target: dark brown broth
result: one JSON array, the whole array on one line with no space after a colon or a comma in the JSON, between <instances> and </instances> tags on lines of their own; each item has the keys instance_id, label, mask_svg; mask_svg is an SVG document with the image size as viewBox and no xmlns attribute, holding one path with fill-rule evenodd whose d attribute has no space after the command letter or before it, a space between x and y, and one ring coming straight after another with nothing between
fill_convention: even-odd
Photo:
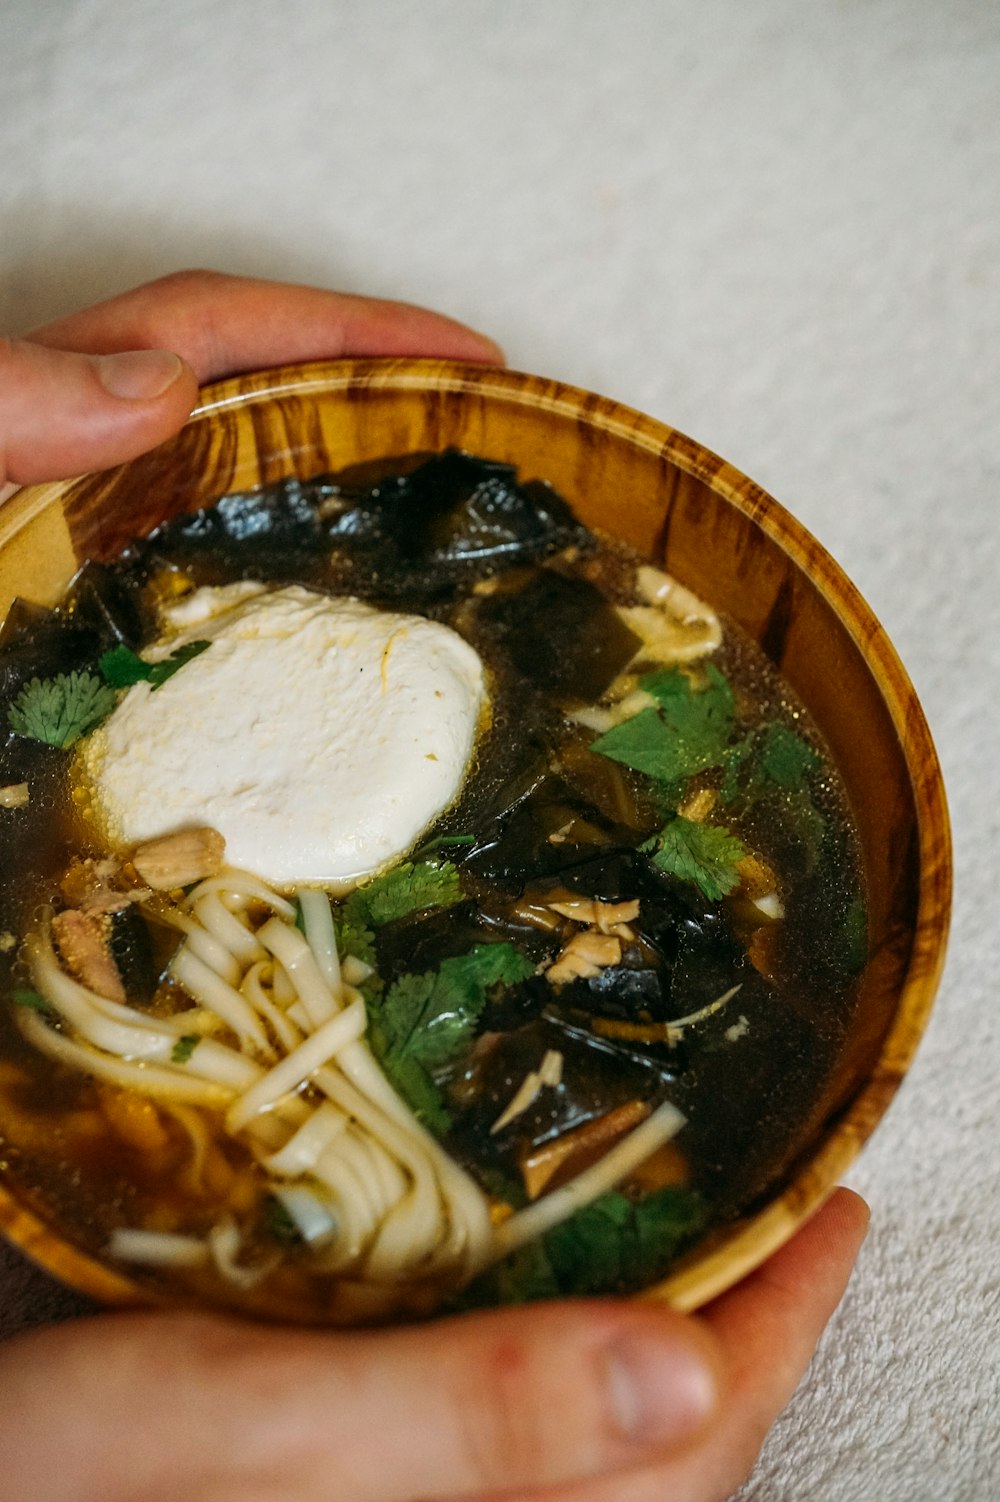
<instances>
[{"instance_id":1,"label":"dark brown broth","mask_svg":"<svg viewBox=\"0 0 1000 1502\"><path fill-rule=\"evenodd\" d=\"M515 911L520 894L562 885L619 901L646 863L631 852L662 823L645 778L594 754L564 710L597 699L636 645L610 607L632 599L636 557L618 545L584 535L541 486L536 488L554 518L544 536L477 550L444 510L409 552L399 543L396 576L374 565L394 517L389 507L372 538L340 532L342 518L365 509L334 480L275 488L277 520L259 493L229 503L235 535L219 535L213 516L170 524L128 552L116 570L85 569L63 611L5 632L6 703L28 675L92 665L100 650L120 639L137 648L154 633L154 596L174 576L199 585L252 577L356 596L451 623L477 647L490 669L494 719L460 799L428 836L474 833L475 845L450 850L469 900L440 920L433 914L389 926L379 937L379 969L387 983L400 973L426 970L486 939L507 938L536 959L552 958L551 943L519 922ZM511 1178L527 1148L629 1100L674 1100L689 1120L679 1140L692 1187L715 1223L746 1212L771 1191L807 1140L816 1103L834 1069L852 1013L861 894L857 850L842 789L828 760L810 782L810 806L824 833L808 860L794 819L754 805L729 823L781 875L786 907L763 975L745 957L751 930L733 902L710 902L680 883L644 882L650 906L664 908L660 927L648 937L657 963L624 967L616 988L574 984L553 995L545 980L527 982L489 1007L481 1029L491 1040L444 1082L455 1117L448 1145L474 1171ZM192 1200L179 1189L187 1143L169 1124L163 1151L149 1156L94 1125L94 1085L28 1050L5 1006L0 1009L0 1056L24 1073L27 1083L8 1086L11 1125L3 1136L4 1174L75 1241L98 1254L113 1226L154 1222L201 1232L210 1226L218 1207ZM0 783L30 782L29 808L7 814L0 880L0 928L20 936L55 890L72 853L99 853L75 812L65 754L12 735L3 750ZM714 661L733 686L741 724L786 724L819 750L819 738L788 689L755 646L730 623ZM671 1046L626 1046L586 1036L588 1016L675 1018L695 1010L735 982L739 998ZM567 1061L565 1082L508 1133L491 1138L490 1125L545 1045L561 1048ZM323 1314L328 1299L293 1263L248 1301L281 1312ZM548 838L569 816L601 834L601 844L555 845ZM243 1198L263 1192L263 1175L227 1146ZM23 981L14 951L0 955L3 992ZM45 1140L24 1141L18 1121L44 1122ZM199 1274L192 1285L220 1296Z\"/></svg>"}]
</instances>

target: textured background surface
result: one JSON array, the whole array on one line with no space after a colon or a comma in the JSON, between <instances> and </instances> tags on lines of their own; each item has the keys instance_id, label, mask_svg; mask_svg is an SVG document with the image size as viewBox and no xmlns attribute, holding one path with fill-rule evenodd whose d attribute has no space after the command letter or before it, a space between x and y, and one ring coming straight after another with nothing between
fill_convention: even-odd
<instances>
[{"instance_id":1,"label":"textured background surface","mask_svg":"<svg viewBox=\"0 0 1000 1502\"><path fill-rule=\"evenodd\" d=\"M497 336L512 365L593 388L666 420L719 451L783 500L844 564L891 634L925 702L950 784L958 870L955 934L938 1010L909 1081L851 1178L875 1207L858 1274L801 1390L780 1422L740 1502L983 1502L1000 1494L1000 1442L997 1435L1000 1205L997 885L1000 610L996 580L1000 547L1000 11L991 0L614 0L413 0L223 0L131 5L107 0L4 0L0 8L0 327L11 333L166 270L197 263L396 296L442 308ZM65 1297L6 1256L0 1329L66 1309Z\"/></svg>"}]
</instances>

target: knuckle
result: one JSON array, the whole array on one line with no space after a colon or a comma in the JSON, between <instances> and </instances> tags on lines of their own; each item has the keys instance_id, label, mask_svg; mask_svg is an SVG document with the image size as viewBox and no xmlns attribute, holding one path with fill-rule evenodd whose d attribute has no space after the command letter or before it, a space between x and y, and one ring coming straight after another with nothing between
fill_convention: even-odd
<instances>
[{"instance_id":1,"label":"knuckle","mask_svg":"<svg viewBox=\"0 0 1000 1502\"><path fill-rule=\"evenodd\" d=\"M147 285L159 289L168 294L175 294L179 297L186 298L191 296L209 295L221 284L232 280L227 274L213 269L196 267L181 269L168 274Z\"/></svg>"},{"instance_id":2,"label":"knuckle","mask_svg":"<svg viewBox=\"0 0 1000 1502\"><path fill-rule=\"evenodd\" d=\"M493 1486L523 1479L540 1481L554 1469L552 1452L557 1426L546 1424L544 1415L548 1406L532 1375L532 1355L528 1344L513 1336L493 1340L483 1353L480 1380L456 1395L455 1412L459 1415L461 1447L474 1486Z\"/></svg>"}]
</instances>

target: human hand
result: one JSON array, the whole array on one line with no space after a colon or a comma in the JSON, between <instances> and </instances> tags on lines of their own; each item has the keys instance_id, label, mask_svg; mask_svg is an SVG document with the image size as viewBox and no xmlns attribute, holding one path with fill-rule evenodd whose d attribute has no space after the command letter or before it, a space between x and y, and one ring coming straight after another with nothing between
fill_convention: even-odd
<instances>
[{"instance_id":1,"label":"human hand","mask_svg":"<svg viewBox=\"0 0 1000 1502\"><path fill-rule=\"evenodd\" d=\"M0 487L58 479L124 462L160 443L179 429L197 400L197 385L224 376L284 363L349 355L418 355L502 364L502 353L492 341L443 316L406 304L200 271L174 274L48 324L17 340L0 341Z\"/></svg>"},{"instance_id":2,"label":"human hand","mask_svg":"<svg viewBox=\"0 0 1000 1502\"><path fill-rule=\"evenodd\" d=\"M794 1389L848 1278L868 1217L858 1197L840 1190L810 1223L762 1269L697 1317L684 1318L659 1305L608 1300L535 1306L396 1330L339 1334L277 1329L209 1315L163 1313L107 1315L18 1337L0 1349L0 1452L8 1495L53 1502L272 1502L293 1497L299 1502L407 1502L428 1497L564 1502L721 1502L749 1471L770 1425ZM275 363L348 354L420 354L492 362L503 359L493 343L447 319L404 305L197 272L164 278L0 347L0 485L58 478L128 460L177 431L195 402L198 382ZM121 365L101 360L123 352L145 352ZM116 376L125 379L125 395L107 390Z\"/></svg>"},{"instance_id":3,"label":"human hand","mask_svg":"<svg viewBox=\"0 0 1000 1502\"><path fill-rule=\"evenodd\" d=\"M840 1189L792 1241L751 1277L696 1316L683 1317L658 1304L610 1300L541 1305L386 1331L340 1333L279 1329L209 1315L170 1313L112 1314L23 1335L0 1347L0 1452L8 1495L44 1502L327 1502L407 1502L430 1498L493 1502L722 1502L749 1473L767 1431L796 1385L846 1284L868 1221L866 1207L854 1193Z\"/></svg>"}]
</instances>

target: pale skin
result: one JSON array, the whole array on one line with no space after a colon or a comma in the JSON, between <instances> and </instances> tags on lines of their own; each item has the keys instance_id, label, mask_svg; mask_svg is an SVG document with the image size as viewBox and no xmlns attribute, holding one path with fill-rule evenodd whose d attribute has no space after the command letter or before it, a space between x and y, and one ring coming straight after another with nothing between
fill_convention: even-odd
<instances>
[{"instance_id":1,"label":"pale skin","mask_svg":"<svg viewBox=\"0 0 1000 1502\"><path fill-rule=\"evenodd\" d=\"M768 1430L794 1390L846 1285L869 1220L863 1200L841 1188L767 1264L697 1315L683 1317L660 1305L607 1299L568 1302L452 1319L410 1328L349 1334L280 1329L206 1314L153 1312L108 1314L19 1336L0 1348L0 1454L6 1493L38 1502L416 1502L448 1498L493 1502L723 1502L750 1472ZM197 271L162 279L0 345L0 487L63 477L127 460L161 442L184 422L202 382L275 364L345 355L423 355L499 364L503 357L493 342L455 322L408 305Z\"/></svg>"}]
</instances>

